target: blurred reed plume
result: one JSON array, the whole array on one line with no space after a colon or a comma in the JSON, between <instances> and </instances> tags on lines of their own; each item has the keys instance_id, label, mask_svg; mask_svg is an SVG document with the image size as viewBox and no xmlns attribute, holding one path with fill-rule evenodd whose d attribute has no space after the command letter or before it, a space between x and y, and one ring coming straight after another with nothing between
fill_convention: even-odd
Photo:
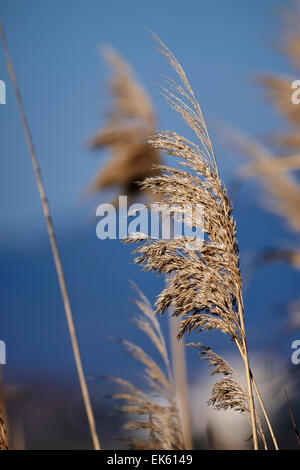
<instances>
[{"instance_id":1,"label":"blurred reed plume","mask_svg":"<svg viewBox=\"0 0 300 470\"><path fill-rule=\"evenodd\" d=\"M185 169L177 169L161 166L162 175L147 178L142 184L142 188L157 194L166 205L166 212L161 216L168 215L170 206L180 208L185 215L185 208L199 206L203 207L203 219L197 215L197 211L188 212L188 219L193 229L201 227L205 233L205 240L195 249L191 249L191 239L184 237L167 240L153 240L149 237L140 235L127 238L128 243L138 243L136 263L140 264L144 270L152 270L172 276L169 283L160 295L156 303L157 313L163 313L172 306L173 315L181 318L178 336L195 331L219 330L230 336L237 346L243 360L247 382L247 391L246 396L241 395L241 388L237 388L232 382L219 381L213 392L212 402L217 398L219 408L236 407L236 403L240 403L239 410L250 412L254 448L258 450L258 415L255 411L252 380L276 448L278 447L265 407L250 369L245 327L238 245L236 237L236 224L232 216L232 207L225 188L221 181L216 160L202 111L183 69L173 54L157 37L161 49L178 76L181 83L168 79L171 90L163 88L163 92L168 102L182 117L198 138L198 145L174 132L167 131L151 138L150 142L154 148L179 158L179 163ZM242 401L244 396L247 402L247 408Z\"/></svg>"},{"instance_id":2,"label":"blurred reed plume","mask_svg":"<svg viewBox=\"0 0 300 470\"><path fill-rule=\"evenodd\" d=\"M280 148L288 153L296 151L300 149L300 107L294 104L291 97L294 90L291 83L299 78L300 62L300 28L299 24L300 16L300 4L299 0L294 0L293 7L282 11L283 23L283 29L280 40L280 49L289 63L291 70L297 71L295 75L294 72L289 76L276 74L268 75L264 75L260 80L265 89L267 99L287 121L291 131L286 134L273 136L273 142L277 144ZM294 157L298 162L297 168L299 169L299 155ZM295 169L292 164L287 169Z\"/></svg>"},{"instance_id":3,"label":"blurred reed plume","mask_svg":"<svg viewBox=\"0 0 300 470\"><path fill-rule=\"evenodd\" d=\"M139 389L129 382L121 378L110 378L121 387L121 391L113 396L116 400L124 400L126 404L121 407L121 411L131 415L138 415L140 419L130 421L125 425L125 429L146 432L145 438L129 439L135 449L164 449L168 450L185 449L184 444L180 419L176 406L176 398L172 372L164 337L159 323L148 299L137 289L139 298L134 301L141 313L135 320L136 325L142 330L153 343L163 362L163 368L144 351L141 347L137 346L126 340L121 340L129 353L145 367L145 380L150 388L149 393Z\"/></svg>"},{"instance_id":4,"label":"blurred reed plume","mask_svg":"<svg viewBox=\"0 0 300 470\"><path fill-rule=\"evenodd\" d=\"M90 187L90 191L100 192L105 189L115 187L120 195L127 195L130 203L142 195L150 199L154 197L153 193L147 188L142 188L140 183L146 178L160 175L161 171L158 165L161 161L161 153L148 142L149 137L157 131L157 122L152 104L143 88L136 78L130 65L121 58L113 48L104 48L104 56L113 69L114 73L110 83L110 87L113 103L110 109L108 122L91 140L91 147L96 150L108 147L112 153L107 165L99 173ZM192 449L190 409L189 405L184 342L176 340L177 320L170 316L169 326L172 351L172 363L174 371L177 400L182 422L184 440L186 448ZM113 203L119 201L117 196Z\"/></svg>"},{"instance_id":5,"label":"blurred reed plume","mask_svg":"<svg viewBox=\"0 0 300 470\"><path fill-rule=\"evenodd\" d=\"M237 135L233 135L233 140L238 143L239 147L250 160L250 164L239 169L240 178L258 177L268 197L265 206L270 211L281 217L292 231L298 236L300 232L300 185L296 173L300 168L300 105L293 103L292 98L293 90L292 85L297 76L266 75L260 79L269 102L287 122L287 126L292 128L289 134L277 134L271 138L271 144L275 143L278 150L270 149L255 141ZM294 10L286 13L285 25L281 48L291 67L295 68L298 75L300 70L300 30L299 26L300 14L300 2L296 1ZM283 246L269 250L261 256L261 261L281 261L289 264L300 271L300 247L291 248ZM300 315L299 300L290 305L286 327L286 331L290 331L300 327Z\"/></svg>"},{"instance_id":6,"label":"blurred reed plume","mask_svg":"<svg viewBox=\"0 0 300 470\"><path fill-rule=\"evenodd\" d=\"M104 56L114 71L114 75L110 83L110 89L114 103L108 114L108 122L91 140L90 144L93 149L99 150L107 147L111 152L111 157L105 168L101 169L99 173L88 189L92 192L97 192L109 188L117 188L119 193L128 196L129 201L139 196L140 190L138 183L148 176L153 176L159 174L159 170L153 166L160 162L160 155L158 151L150 146L146 139L156 131L157 124L151 102L140 84L135 77L130 65L121 58L113 48L109 47L104 50Z\"/></svg>"}]
</instances>

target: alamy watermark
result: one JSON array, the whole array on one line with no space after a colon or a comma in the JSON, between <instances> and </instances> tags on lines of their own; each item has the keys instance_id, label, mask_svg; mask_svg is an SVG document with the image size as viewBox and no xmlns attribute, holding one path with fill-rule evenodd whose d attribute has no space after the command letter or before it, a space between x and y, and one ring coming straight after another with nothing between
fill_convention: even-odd
<instances>
[{"instance_id":1,"label":"alamy watermark","mask_svg":"<svg viewBox=\"0 0 300 470\"><path fill-rule=\"evenodd\" d=\"M0 340L0 365L2 365L6 364L6 345L4 341Z\"/></svg>"},{"instance_id":2,"label":"alamy watermark","mask_svg":"<svg viewBox=\"0 0 300 470\"><path fill-rule=\"evenodd\" d=\"M300 340L294 340L292 343L291 347L293 351L292 353L291 360L294 365L299 365L300 363Z\"/></svg>"},{"instance_id":3,"label":"alamy watermark","mask_svg":"<svg viewBox=\"0 0 300 470\"><path fill-rule=\"evenodd\" d=\"M2 80L0 80L0 104L6 104L6 85L4 81Z\"/></svg>"},{"instance_id":4,"label":"alamy watermark","mask_svg":"<svg viewBox=\"0 0 300 470\"><path fill-rule=\"evenodd\" d=\"M203 225L203 206L199 204L171 205L164 203L155 203L147 205L136 203L129 206L127 196L119 196L118 207L108 203L101 204L97 207L96 214L100 219L96 227L96 232L97 236L100 240L113 239L125 239L130 236L135 237L170 240L173 239L183 238L197 242L195 246L199 250L199 243L202 243L204 238Z\"/></svg>"}]
</instances>

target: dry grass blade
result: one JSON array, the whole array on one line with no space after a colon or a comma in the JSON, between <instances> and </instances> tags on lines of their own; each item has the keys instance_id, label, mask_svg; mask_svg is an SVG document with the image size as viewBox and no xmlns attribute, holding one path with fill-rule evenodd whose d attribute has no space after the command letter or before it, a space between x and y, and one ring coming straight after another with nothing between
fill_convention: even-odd
<instances>
[{"instance_id":1,"label":"dry grass blade","mask_svg":"<svg viewBox=\"0 0 300 470\"><path fill-rule=\"evenodd\" d=\"M157 302L157 311L163 313L172 305L175 315L182 318L179 335L196 330L200 331L217 329L230 335L237 344L245 365L247 380L247 389L253 434L254 448L258 449L257 428L244 321L244 312L242 296L242 284L239 266L239 253L236 235L236 225L232 215L232 207L225 188L220 179L218 167L204 118L199 104L184 72L177 60L165 45L157 38L164 54L180 78L181 84L169 79L173 91L163 90L169 103L182 117L199 139L200 146L173 132L164 132L152 138L150 143L157 149L179 158L179 163L190 171L162 167L163 175L149 178L143 182L142 187L155 193L170 206L184 207L197 205L204 208L204 230L206 239L198 250L190 250L190 240L183 238L168 240L159 240L128 238L127 243L136 242L140 244L136 250L139 256L136 260L145 270L154 270L160 273L173 274L169 284L160 295ZM203 226L202 220L192 215L189 220L193 228Z\"/></svg>"},{"instance_id":2,"label":"dry grass blade","mask_svg":"<svg viewBox=\"0 0 300 470\"><path fill-rule=\"evenodd\" d=\"M100 442L97 434L94 416L87 385L82 362L76 330L71 307L61 259L60 256L53 223L42 177L29 126L25 112L21 95L14 71L4 31L0 21L0 32L6 56L8 68L15 91L17 99L28 145L30 157L32 162L39 192L41 200L50 241L51 247L64 305L75 361L80 384L85 408L92 438L93 444L95 450L100 450Z\"/></svg>"},{"instance_id":3,"label":"dry grass blade","mask_svg":"<svg viewBox=\"0 0 300 470\"><path fill-rule=\"evenodd\" d=\"M138 183L148 176L159 174L158 168L154 168L160 161L160 153L151 147L147 141L148 137L156 131L156 118L150 100L136 78L130 66L111 48L106 48L105 57L113 69L114 75L111 81L111 91L113 99L113 104L109 113L108 123L91 139L91 148L96 149L109 148L111 152L111 157L106 167L101 170L90 187L90 191L99 191L109 188L119 188L120 193L126 195L131 199L138 196L140 190Z\"/></svg>"},{"instance_id":4,"label":"dry grass blade","mask_svg":"<svg viewBox=\"0 0 300 470\"><path fill-rule=\"evenodd\" d=\"M120 193L128 196L131 202L142 193L139 183L147 177L162 174L158 165L161 159L159 151L151 146L148 141L149 136L155 134L157 125L155 114L150 100L136 78L132 69L111 47L104 50L105 57L114 71L110 83L112 102L107 124L95 136L91 142L92 148L97 149L109 148L111 155L108 164L100 171L90 189L94 191L99 191L112 187L117 187ZM176 319L170 315L169 325L171 333L172 358L175 380L177 399L183 425L183 431L186 448L192 449L191 429L189 403L187 396L187 387L184 343L177 341L176 336L173 332L176 328ZM148 197L154 196L146 189L142 194ZM112 202L117 203L117 198Z\"/></svg>"},{"instance_id":5,"label":"dry grass blade","mask_svg":"<svg viewBox=\"0 0 300 470\"><path fill-rule=\"evenodd\" d=\"M299 170L300 155L293 152L300 149L300 107L292 101L292 82L296 78L275 76L263 77L262 81L268 100L281 115L286 119L292 130L289 135L278 135L274 137L275 142L285 149L287 156L277 156L259 143L247 139L234 136L234 142L241 142L242 151L251 159L251 164L239 171L240 175L245 178L259 177L268 196L267 209L283 218L294 232L299 236L300 230L300 187L298 177L294 172ZM285 16L285 28L282 40L284 52L292 67L296 67L298 73L300 69L299 53L300 49L300 31L299 27L300 9L300 2L296 1L293 9L288 11ZM291 249L283 247L267 252L264 257L264 261L283 261L293 265L296 269L300 269L300 261L299 248ZM285 328L287 332L299 327L299 301L288 307L289 318Z\"/></svg>"},{"instance_id":6,"label":"dry grass blade","mask_svg":"<svg viewBox=\"0 0 300 470\"><path fill-rule=\"evenodd\" d=\"M261 82L265 89L268 101L274 105L281 114L292 124L298 129L300 125L300 111L299 107L292 102L291 97L293 90L291 86L293 79L292 77L286 77L266 76L261 78Z\"/></svg>"},{"instance_id":7,"label":"dry grass blade","mask_svg":"<svg viewBox=\"0 0 300 470\"><path fill-rule=\"evenodd\" d=\"M180 318L172 316L172 309L168 314L168 319L170 335L171 353L172 362L178 409L182 425L183 436L186 450L193 450L192 424L191 423L191 408L192 408L189 396L189 392L187 376L187 369L185 349L185 343L182 339L178 339L177 335L180 322Z\"/></svg>"},{"instance_id":8,"label":"dry grass blade","mask_svg":"<svg viewBox=\"0 0 300 470\"><path fill-rule=\"evenodd\" d=\"M252 160L253 164L239 171L243 177L258 176L261 180L269 195L268 206L269 210L284 218L290 227L296 232L300 232L300 188L296 179L290 174L285 171L274 171L274 161L276 165L277 158L262 145L250 139L244 137L236 136L235 141L243 152Z\"/></svg>"},{"instance_id":9,"label":"dry grass blade","mask_svg":"<svg viewBox=\"0 0 300 470\"><path fill-rule=\"evenodd\" d=\"M130 415L138 415L138 419L131 420L126 424L125 429L146 432L146 437L139 439L130 439L133 446L139 449L164 449L168 450L184 448L180 419L176 406L175 392L172 374L165 341L159 323L149 302L143 294L138 290L139 298L135 301L141 313L135 320L138 328L142 330L152 342L161 357L163 364L163 368L156 363L142 348L122 339L122 343L135 359L142 363L145 369L145 379L149 388L148 392L142 391L126 380L119 378L110 378L120 386L121 391L115 394L113 398L126 402L120 409Z\"/></svg>"},{"instance_id":10,"label":"dry grass blade","mask_svg":"<svg viewBox=\"0 0 300 470\"><path fill-rule=\"evenodd\" d=\"M293 9L289 9L283 16L284 24L283 34L281 38L281 50L290 63L292 69L296 69L297 75L291 76L269 75L262 77L261 81L264 87L268 101L285 117L293 129L289 134L281 135L276 135L273 140L288 152L300 149L300 107L294 104L291 98L293 93L292 82L298 78L298 73L300 69L300 31L299 27L300 9L300 3L298 0L294 2Z\"/></svg>"}]
</instances>

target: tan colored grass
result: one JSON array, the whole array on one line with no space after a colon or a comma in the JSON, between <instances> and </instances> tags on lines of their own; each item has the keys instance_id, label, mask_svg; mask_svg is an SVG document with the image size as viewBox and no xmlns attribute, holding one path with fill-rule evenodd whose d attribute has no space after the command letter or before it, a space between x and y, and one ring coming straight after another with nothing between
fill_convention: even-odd
<instances>
[{"instance_id":1,"label":"tan colored grass","mask_svg":"<svg viewBox=\"0 0 300 470\"><path fill-rule=\"evenodd\" d=\"M118 55L113 48L105 48L104 56L113 70L113 75L110 81L110 87L113 103L108 114L108 121L91 140L90 146L97 151L106 148L110 151L110 158L106 166L100 170L90 187L90 191L97 192L110 188L116 188L120 194L128 196L130 200L136 198L140 191L138 183L148 176L158 175L159 170L153 166L160 163L160 155L158 151L150 146L147 138L156 131L156 120L150 99L136 78L132 69L128 63Z\"/></svg>"},{"instance_id":2,"label":"tan colored grass","mask_svg":"<svg viewBox=\"0 0 300 470\"><path fill-rule=\"evenodd\" d=\"M268 101L287 123L288 134L277 133L273 139L280 148L280 154L278 155L259 143L252 140L235 136L235 141L238 141L243 152L250 160L250 164L240 169L239 173L242 178L250 178L257 177L261 182L266 195L267 195L265 207L270 211L281 217L292 231L298 236L300 232L300 185L295 171L299 171L300 167L300 105L292 103L292 81L298 79L300 68L299 54L300 50L300 30L299 26L300 12L300 2L296 1L292 9L285 14L284 33L281 40L282 50L291 67L296 69L296 73L289 77L277 75L264 76L261 81ZM292 248L283 246L269 251L263 255L262 259L267 262L274 261L282 261L288 263L298 270L300 269L300 247ZM286 331L297 327L300 321L299 310L299 301L291 303L286 326Z\"/></svg>"},{"instance_id":3,"label":"tan colored grass","mask_svg":"<svg viewBox=\"0 0 300 470\"><path fill-rule=\"evenodd\" d=\"M174 80L168 79L172 90L163 89L163 93L170 104L182 117L198 138L197 144L174 132L166 131L155 136L150 141L155 148L178 158L183 170L161 166L162 175L146 179L142 184L142 189L147 189L158 195L161 200L172 206L182 207L197 204L204 207L204 230L207 238L199 250L190 250L190 240L183 238L168 240L152 240L148 238L136 236L127 240L128 243L138 243L136 262L142 266L144 270L151 270L172 275L169 285L164 289L157 301L157 313L164 313L171 305L175 315L181 318L179 337L193 331L218 330L229 335L236 344L244 362L247 381L247 399L251 420L254 448L258 450L257 425L245 328L241 273L239 267L239 253L236 235L236 224L232 216L232 207L225 188L220 178L218 167L202 111L183 69L169 49L157 38L163 53L179 77L181 83L177 84ZM191 226L202 226L202 221L195 214L190 216Z\"/></svg>"},{"instance_id":4,"label":"tan colored grass","mask_svg":"<svg viewBox=\"0 0 300 470\"><path fill-rule=\"evenodd\" d=\"M292 424L296 437L299 447L300 445L300 434L298 430L295 418L293 411L292 406L289 399L288 394L286 389L284 387L284 393L287 404L289 411L290 416Z\"/></svg>"},{"instance_id":5,"label":"tan colored grass","mask_svg":"<svg viewBox=\"0 0 300 470\"><path fill-rule=\"evenodd\" d=\"M92 439L94 450L100 450L101 448L96 428L95 420L83 366L75 324L72 311L62 263L58 247L57 241L49 205L44 184L43 182L38 160L24 107L20 90L15 74L3 27L0 21L0 33L6 57L8 69L15 92L19 108L30 155L42 205L44 215L49 237L52 253L62 297L67 322L78 376L85 409Z\"/></svg>"},{"instance_id":6,"label":"tan colored grass","mask_svg":"<svg viewBox=\"0 0 300 470\"><path fill-rule=\"evenodd\" d=\"M270 210L283 218L292 230L300 232L300 187L295 177L288 171L293 169L281 164L281 157L275 157L267 148L251 139L236 137L236 143L238 140L240 148L251 160L251 164L239 170L239 174L244 178L256 176L260 179L268 196L266 207Z\"/></svg>"},{"instance_id":7,"label":"tan colored grass","mask_svg":"<svg viewBox=\"0 0 300 470\"><path fill-rule=\"evenodd\" d=\"M89 190L98 192L110 188L115 188L119 194L128 195L130 204L141 195L153 199L153 194L147 190L141 191L140 183L147 177L160 175L161 171L158 165L161 161L161 153L148 143L148 138L156 132L157 122L151 101L136 77L132 68L112 47L104 49L104 55L113 72L109 82L111 94L109 117L108 121L91 140L91 147L95 150L109 149L110 157L106 166L100 170ZM177 325L176 319L170 315L169 323L172 357L172 363L174 371L177 401L181 416L185 445L186 449L192 449L191 424L186 367L185 346L183 341L178 341L176 337ZM116 197L113 202L117 204L118 198Z\"/></svg>"},{"instance_id":8,"label":"tan colored grass","mask_svg":"<svg viewBox=\"0 0 300 470\"><path fill-rule=\"evenodd\" d=\"M120 409L131 417L124 427L128 430L143 432L146 437L131 438L130 441L136 449L162 449L169 450L184 449L184 444L180 419L176 404L176 396L172 371L164 338L159 322L147 298L137 288L138 298L135 302L139 309L141 314L135 318L135 322L139 329L143 331L152 342L162 360L163 368L140 347L126 340L121 340L129 353L145 367L145 383L148 389L147 391L139 389L129 382L121 378L111 378L122 390L115 394L113 398L126 402Z\"/></svg>"},{"instance_id":9,"label":"tan colored grass","mask_svg":"<svg viewBox=\"0 0 300 470\"><path fill-rule=\"evenodd\" d=\"M223 410L232 409L246 416L250 416L249 403L247 389L242 379L236 370L221 356L217 354L210 348L200 343L196 344L192 343L189 345L196 347L202 360L207 360L211 369L212 367L211 375L223 375L222 379L216 382L213 387L211 398L206 402L217 410ZM261 420L261 419L257 409L255 407L258 431L263 443L264 449L267 450L268 448Z\"/></svg>"}]
</instances>

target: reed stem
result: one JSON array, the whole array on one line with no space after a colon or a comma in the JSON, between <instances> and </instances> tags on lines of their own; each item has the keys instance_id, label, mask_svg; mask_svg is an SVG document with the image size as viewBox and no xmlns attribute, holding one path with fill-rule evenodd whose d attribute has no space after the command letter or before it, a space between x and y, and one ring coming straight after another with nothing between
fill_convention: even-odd
<instances>
[{"instance_id":1,"label":"reed stem","mask_svg":"<svg viewBox=\"0 0 300 470\"><path fill-rule=\"evenodd\" d=\"M189 402L187 382L186 360L184 338L178 340L177 337L180 321L177 317L172 316L170 311L169 314L169 330L172 356L172 361L175 385L175 389L181 422L183 438L186 450L192 450L193 448L191 420Z\"/></svg>"},{"instance_id":2,"label":"reed stem","mask_svg":"<svg viewBox=\"0 0 300 470\"><path fill-rule=\"evenodd\" d=\"M258 441L257 428L255 412L254 399L252 387L251 374L249 360L248 350L246 338L244 317L243 304L240 288L238 288L238 308L239 314L242 333L243 352L242 356L244 361L246 374L247 384L249 399L250 410L253 439L254 450L259 450Z\"/></svg>"},{"instance_id":3,"label":"reed stem","mask_svg":"<svg viewBox=\"0 0 300 470\"><path fill-rule=\"evenodd\" d=\"M25 132L30 155L32 162L45 218L51 246L56 269L64 305L76 366L82 394L91 434L94 448L94 450L100 450L101 448L99 439L97 434L94 416L82 362L77 335L64 273L55 233L52 219L44 185L32 137L24 108L20 90L16 78L8 47L7 41L3 27L0 21L0 33L6 57L9 72L14 88Z\"/></svg>"}]
</instances>

